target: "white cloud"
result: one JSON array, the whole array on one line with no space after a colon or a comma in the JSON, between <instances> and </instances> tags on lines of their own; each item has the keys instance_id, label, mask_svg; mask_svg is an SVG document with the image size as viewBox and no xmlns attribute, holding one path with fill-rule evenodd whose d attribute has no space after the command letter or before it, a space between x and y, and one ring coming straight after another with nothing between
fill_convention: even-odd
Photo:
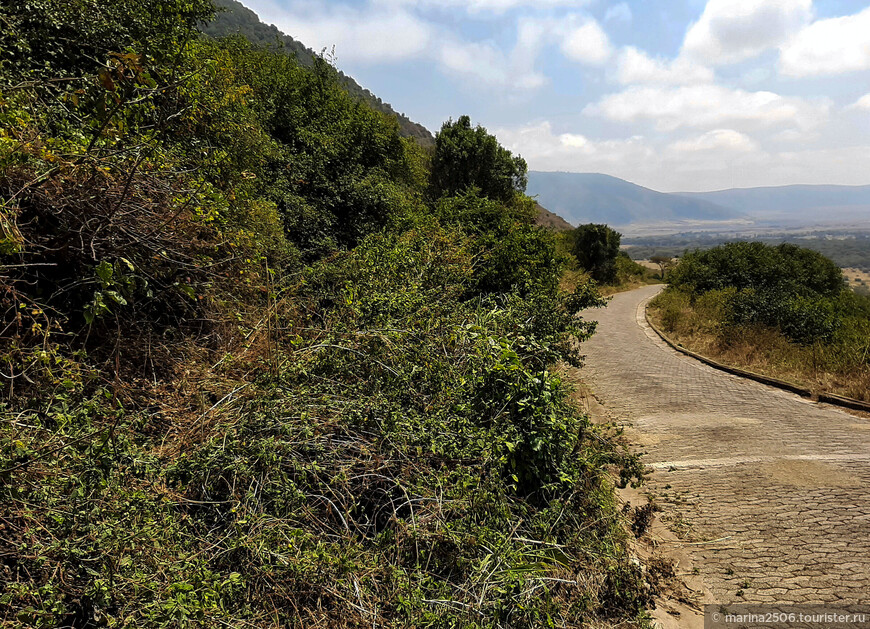
<instances>
[{"instance_id":1,"label":"white cloud","mask_svg":"<svg viewBox=\"0 0 870 629\"><path fill-rule=\"evenodd\" d=\"M607 172L611 174L621 172L623 176L634 165L639 167L654 160L653 149L647 145L643 137L638 136L623 140L594 141L580 134L571 133L555 134L551 122L545 121L540 123L511 128L502 128L494 131L500 142L511 151L524 157L532 169L545 170L565 170L577 172Z\"/></svg>"},{"instance_id":2,"label":"white cloud","mask_svg":"<svg viewBox=\"0 0 870 629\"><path fill-rule=\"evenodd\" d=\"M501 14L514 9L536 9L562 7L571 8L582 8L588 6L592 0L372 0L374 4L385 6L412 6L422 8L443 10L447 9L452 10L460 8L471 14L483 13L487 12L497 14Z\"/></svg>"},{"instance_id":3,"label":"white cloud","mask_svg":"<svg viewBox=\"0 0 870 629\"><path fill-rule=\"evenodd\" d=\"M713 71L682 56L670 61L650 57L644 52L634 47L629 46L622 50L617 60L617 80L623 84L649 84L670 85L708 83L713 81L714 77Z\"/></svg>"},{"instance_id":4,"label":"white cloud","mask_svg":"<svg viewBox=\"0 0 870 629\"><path fill-rule=\"evenodd\" d=\"M827 100L811 102L798 98L787 98L768 91L750 92L713 85L699 85L674 88L648 87L632 87L622 92L606 96L596 104L587 106L583 113L603 116L611 120L624 123L646 120L654 122L657 128L664 131L670 131L682 127L707 127L716 128L728 123L743 123L750 126L791 125L805 129L814 127L827 119L831 105Z\"/></svg>"},{"instance_id":5,"label":"white cloud","mask_svg":"<svg viewBox=\"0 0 870 629\"><path fill-rule=\"evenodd\" d=\"M534 8L555 7L559 6L575 8L583 7L589 4L589 0L537 0L533 1L525 0L454 0L457 5L466 7L471 12L488 10L489 11L501 12L516 8L529 7ZM445 0L434 0L436 3L441 4Z\"/></svg>"},{"instance_id":6,"label":"white cloud","mask_svg":"<svg viewBox=\"0 0 870 629\"><path fill-rule=\"evenodd\" d=\"M750 58L781 44L810 21L812 17L812 0L709 0L700 19L689 28L683 44L683 52L695 59L715 65L731 63Z\"/></svg>"},{"instance_id":7,"label":"white cloud","mask_svg":"<svg viewBox=\"0 0 870 629\"><path fill-rule=\"evenodd\" d=\"M345 5L305 6L289 8L280 6L272 0L260 0L249 3L265 22L275 24L278 28L316 51L334 46L339 62L346 58L358 63L373 64L398 61L421 56L427 49L434 35L433 27L404 10L386 11L382 8L359 10Z\"/></svg>"},{"instance_id":8,"label":"white cloud","mask_svg":"<svg viewBox=\"0 0 870 629\"><path fill-rule=\"evenodd\" d=\"M667 149L680 153L698 154L697 153L714 151L718 153L744 153L757 151L759 147L758 143L747 135L731 129L715 129L699 136L675 142L669 145Z\"/></svg>"},{"instance_id":9,"label":"white cloud","mask_svg":"<svg viewBox=\"0 0 870 629\"><path fill-rule=\"evenodd\" d=\"M610 140L594 140L577 133L556 133L551 123L546 121L540 123L494 130L500 142L516 154L522 154L533 170L605 173L662 191L701 190L807 183L867 184L866 155L870 153L870 146L861 146L776 152L767 152L756 139L732 129L722 128L661 147L652 140L641 136Z\"/></svg>"},{"instance_id":10,"label":"white cloud","mask_svg":"<svg viewBox=\"0 0 870 629\"><path fill-rule=\"evenodd\" d=\"M571 28L566 34L562 43L562 50L568 58L581 63L591 65L602 65L613 55L613 48L607 35L595 20L590 19L580 26Z\"/></svg>"},{"instance_id":11,"label":"white cloud","mask_svg":"<svg viewBox=\"0 0 870 629\"><path fill-rule=\"evenodd\" d=\"M794 77L801 77L823 75L831 75L870 69L870 7L860 13L850 16L819 20L802 30L782 47L780 59L780 67L783 74Z\"/></svg>"},{"instance_id":12,"label":"white cloud","mask_svg":"<svg viewBox=\"0 0 870 629\"><path fill-rule=\"evenodd\" d=\"M857 110L870 111L870 92L860 98L855 102L846 107L845 109L850 110Z\"/></svg>"},{"instance_id":13,"label":"white cloud","mask_svg":"<svg viewBox=\"0 0 870 629\"><path fill-rule=\"evenodd\" d=\"M506 87L525 90L539 88L548 80L530 67L518 67L497 47L489 43L473 43L454 41L447 41L441 46L438 60L447 71L458 74L467 79L482 83L489 86Z\"/></svg>"},{"instance_id":14,"label":"white cloud","mask_svg":"<svg viewBox=\"0 0 870 629\"><path fill-rule=\"evenodd\" d=\"M613 6L609 7L605 15L604 20L606 22L613 21L630 22L633 18L633 14L630 8L626 2L622 2Z\"/></svg>"}]
</instances>

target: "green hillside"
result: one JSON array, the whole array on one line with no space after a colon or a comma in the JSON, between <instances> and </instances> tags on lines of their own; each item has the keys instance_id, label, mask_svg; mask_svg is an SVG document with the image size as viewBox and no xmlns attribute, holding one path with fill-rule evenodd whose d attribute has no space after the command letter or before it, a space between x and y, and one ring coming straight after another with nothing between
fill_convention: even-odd
<instances>
[{"instance_id":1,"label":"green hillside","mask_svg":"<svg viewBox=\"0 0 870 629\"><path fill-rule=\"evenodd\" d=\"M214 0L219 10L214 19L210 20L201 30L213 37L223 37L240 34L254 44L280 49L296 58L300 64L306 67L313 67L316 53L291 37L281 32L273 25L264 24L254 12L235 0ZM395 111L391 106L361 86L352 78L337 70L339 82L350 94L366 103L375 110L397 118L402 136L416 138L423 146L432 146L434 139L430 131L421 125L412 121L404 115Z\"/></svg>"},{"instance_id":2,"label":"green hillside","mask_svg":"<svg viewBox=\"0 0 870 629\"><path fill-rule=\"evenodd\" d=\"M3 325L0 335L0 624L5 627L645 627L656 583L638 564L614 485L640 482L644 468L610 427L594 425L571 401L571 389L553 366L580 363L579 346L596 327L575 313L603 302L588 282L569 293L559 290L563 264L551 233L534 225L535 203L524 194L526 166L465 117L444 124L431 153L401 134L397 121L349 95L333 68L316 57L311 65L243 40L202 37L196 27L214 16L209 0L122 3L105 0L32 0L0 4L0 273Z\"/></svg>"}]
</instances>

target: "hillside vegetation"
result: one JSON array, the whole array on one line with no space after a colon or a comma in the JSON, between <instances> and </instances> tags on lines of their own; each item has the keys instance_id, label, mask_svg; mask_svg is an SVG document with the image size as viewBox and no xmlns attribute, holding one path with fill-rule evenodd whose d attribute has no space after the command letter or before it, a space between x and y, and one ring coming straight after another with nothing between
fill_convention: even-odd
<instances>
[{"instance_id":1,"label":"hillside vegetation","mask_svg":"<svg viewBox=\"0 0 870 629\"><path fill-rule=\"evenodd\" d=\"M668 289L651 302L652 314L662 327L688 348L738 366L800 383L812 389L837 393L863 400L870 400L870 298L855 293L847 287L841 270L831 261L815 251L789 244L773 246L757 242L736 242L706 250L687 253L670 273Z\"/></svg>"},{"instance_id":2,"label":"hillside vegetation","mask_svg":"<svg viewBox=\"0 0 870 629\"><path fill-rule=\"evenodd\" d=\"M293 56L302 66L314 67L317 54L298 41L280 31L273 25L265 25L254 12L235 0L214 0L218 11L214 18L202 27L203 31L211 36L219 38L234 35L239 35L256 45L266 46ZM397 119L401 136L412 137L425 146L432 146L434 139L430 131L418 123L414 122L404 115L395 111L392 106L361 86L351 77L336 69L338 80L348 93L362 101L374 109Z\"/></svg>"},{"instance_id":3,"label":"hillside vegetation","mask_svg":"<svg viewBox=\"0 0 870 629\"><path fill-rule=\"evenodd\" d=\"M755 235L752 240L774 246L787 243L814 250L831 260L842 268L855 268L870 272L870 232L852 229L846 230L817 231L797 234L782 233L766 235L762 233ZM657 256L678 257L688 250L707 249L731 242L741 242L740 238L730 235L698 233L687 233L664 236L635 237L624 240L633 259L640 260Z\"/></svg>"},{"instance_id":4,"label":"hillside vegetation","mask_svg":"<svg viewBox=\"0 0 870 629\"><path fill-rule=\"evenodd\" d=\"M32 0L0 4L0 207L3 332L0 336L0 623L5 627L530 627L643 626L654 584L632 558L613 483L639 483L643 468L606 427L593 426L569 401L569 387L549 368L560 361L579 364L578 345L595 327L574 313L603 303L589 283L560 292L562 262L551 233L534 226L535 205L522 194L526 166L465 118L445 123L431 154L400 134L397 122L348 94L333 67L317 57L310 66L237 37L219 41L199 35L196 26L213 18L208 0L166 0L132 5L98 0ZM456 147L489 165L468 181Z\"/></svg>"},{"instance_id":5,"label":"hillside vegetation","mask_svg":"<svg viewBox=\"0 0 870 629\"><path fill-rule=\"evenodd\" d=\"M547 210L539 204L536 204L537 212L536 224L555 232L561 232L574 229L572 225L556 214Z\"/></svg>"}]
</instances>

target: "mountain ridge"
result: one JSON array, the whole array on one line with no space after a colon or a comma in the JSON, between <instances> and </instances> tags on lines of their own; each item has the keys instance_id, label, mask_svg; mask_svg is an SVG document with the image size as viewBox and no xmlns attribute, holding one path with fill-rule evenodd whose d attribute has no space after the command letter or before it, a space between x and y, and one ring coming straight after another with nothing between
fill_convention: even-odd
<instances>
[{"instance_id":1,"label":"mountain ridge","mask_svg":"<svg viewBox=\"0 0 870 629\"><path fill-rule=\"evenodd\" d=\"M294 55L302 66L311 67L317 54L301 42L284 33L274 25L265 23L255 12L236 0L213 0L219 11L215 19L201 27L201 31L214 38L236 35L241 35L253 44L273 47L277 45L286 48L288 53ZM341 83L348 92L374 109L397 119L401 134L406 137L414 137L422 146L434 146L434 136L426 127L411 120L404 114L396 111L390 104L383 101L369 90L361 86L352 78L336 68L337 74Z\"/></svg>"},{"instance_id":2,"label":"mountain ridge","mask_svg":"<svg viewBox=\"0 0 870 629\"><path fill-rule=\"evenodd\" d=\"M686 198L649 189L613 176L597 173L581 173L530 171L527 193L537 199L539 203L571 223L606 223L617 227L639 223L675 222L684 221L725 221L743 218L741 213L709 201Z\"/></svg>"},{"instance_id":3,"label":"mountain ridge","mask_svg":"<svg viewBox=\"0 0 870 629\"><path fill-rule=\"evenodd\" d=\"M610 175L589 173L530 171L528 193L540 203L570 222L602 222L618 227L637 225L665 225L708 224L715 227L717 223L739 221L764 224L801 225L817 225L866 220L870 215L870 185L800 184L727 189L704 192L659 192Z\"/></svg>"},{"instance_id":4,"label":"mountain ridge","mask_svg":"<svg viewBox=\"0 0 870 629\"><path fill-rule=\"evenodd\" d=\"M870 211L870 185L795 184L783 186L770 186L750 188L737 188L697 193L672 193L682 197L713 202L725 207L738 208L759 220L818 220L820 211L825 210L830 220L848 220L858 214Z\"/></svg>"}]
</instances>

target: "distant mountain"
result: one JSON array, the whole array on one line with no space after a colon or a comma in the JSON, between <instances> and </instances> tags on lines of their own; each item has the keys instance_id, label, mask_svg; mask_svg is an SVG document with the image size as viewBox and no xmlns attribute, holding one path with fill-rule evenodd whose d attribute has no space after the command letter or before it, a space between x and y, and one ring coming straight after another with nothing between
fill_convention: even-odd
<instances>
[{"instance_id":1,"label":"distant mountain","mask_svg":"<svg viewBox=\"0 0 870 629\"><path fill-rule=\"evenodd\" d=\"M255 44L267 46L281 46L288 54L295 55L301 65L313 66L315 53L304 45L282 32L274 26L263 23L254 12L235 0L215 0L215 5L221 10L215 20L200 29L211 37L222 37L239 34ZM365 102L374 109L398 119L400 130L403 136L416 138L423 146L434 146L434 138L431 132L423 126L412 121L403 114L397 112L388 104L361 86L350 77L337 70L341 82L350 94Z\"/></svg>"},{"instance_id":2,"label":"distant mountain","mask_svg":"<svg viewBox=\"0 0 870 629\"><path fill-rule=\"evenodd\" d=\"M616 227L637 224L672 223L706 221L726 221L741 218L742 212L731 208L727 208L707 200L657 192L608 175L599 174L531 171L526 194L537 198L538 202L572 223L605 223Z\"/></svg>"},{"instance_id":3,"label":"distant mountain","mask_svg":"<svg viewBox=\"0 0 870 629\"><path fill-rule=\"evenodd\" d=\"M538 213L535 221L537 225L541 226L554 231L563 231L573 229L575 228L560 216L547 210L539 204L536 204L536 208Z\"/></svg>"},{"instance_id":4,"label":"distant mountain","mask_svg":"<svg viewBox=\"0 0 870 629\"><path fill-rule=\"evenodd\" d=\"M711 202L733 210L745 213L758 220L773 221L827 222L870 217L870 186L804 185L791 185L791 186L736 189L699 193L679 193L683 198Z\"/></svg>"}]
</instances>

